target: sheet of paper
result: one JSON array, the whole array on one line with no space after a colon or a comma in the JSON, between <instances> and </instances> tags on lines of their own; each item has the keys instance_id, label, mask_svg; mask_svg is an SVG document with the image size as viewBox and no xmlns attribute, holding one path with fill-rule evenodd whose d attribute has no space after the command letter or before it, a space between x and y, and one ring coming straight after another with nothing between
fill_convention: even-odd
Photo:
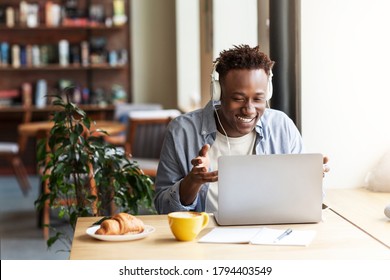
<instances>
[{"instance_id":1,"label":"sheet of paper","mask_svg":"<svg viewBox=\"0 0 390 280\"><path fill-rule=\"evenodd\" d=\"M288 245L303 246L307 246L311 243L315 236L316 231L310 230L293 230L290 234L285 236L281 240L277 240L278 237L283 234L285 230L275 229L264 227L251 239L250 243L258 245Z\"/></svg>"},{"instance_id":2,"label":"sheet of paper","mask_svg":"<svg viewBox=\"0 0 390 280\"><path fill-rule=\"evenodd\" d=\"M203 243L248 243L258 245L279 245L302 246L308 246L312 241L316 235L316 231L310 230L293 230L291 234L285 236L280 240L276 240L286 229L274 229L266 227L247 228L237 227L217 227L201 238L198 242Z\"/></svg>"},{"instance_id":3,"label":"sheet of paper","mask_svg":"<svg viewBox=\"0 0 390 280\"><path fill-rule=\"evenodd\" d=\"M221 227L217 227L201 238L198 242L205 243L249 243L252 238L259 232L260 228L241 228Z\"/></svg>"}]
</instances>

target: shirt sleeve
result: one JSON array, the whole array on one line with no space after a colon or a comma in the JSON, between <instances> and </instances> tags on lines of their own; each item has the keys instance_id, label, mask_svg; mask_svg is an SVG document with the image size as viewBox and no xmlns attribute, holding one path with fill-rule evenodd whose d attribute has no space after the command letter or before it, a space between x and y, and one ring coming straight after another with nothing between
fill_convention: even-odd
<instances>
[{"instance_id":1,"label":"shirt sleeve","mask_svg":"<svg viewBox=\"0 0 390 280\"><path fill-rule=\"evenodd\" d=\"M296 154L304 152L304 146L302 138L300 133L298 129L293 122L284 112L272 109L268 109L262 118L260 133L263 138L262 140L263 142L256 147L256 152L259 154L265 153L266 154Z\"/></svg>"},{"instance_id":2,"label":"shirt sleeve","mask_svg":"<svg viewBox=\"0 0 390 280\"><path fill-rule=\"evenodd\" d=\"M181 204L180 200L179 189L181 180L173 185L165 188L160 188L156 195L155 199L155 203L156 209L159 214L167 214L171 212L178 211L194 211L197 205L198 195L192 204L185 206Z\"/></svg>"},{"instance_id":3,"label":"shirt sleeve","mask_svg":"<svg viewBox=\"0 0 390 280\"><path fill-rule=\"evenodd\" d=\"M291 119L288 119L289 127L289 131L286 132L286 134L290 134L290 145L291 153L304 153L304 146L303 142L302 137L299 131Z\"/></svg>"},{"instance_id":4,"label":"shirt sleeve","mask_svg":"<svg viewBox=\"0 0 390 280\"><path fill-rule=\"evenodd\" d=\"M192 205L181 205L179 190L181 182L185 175L188 174L190 166L188 166L186 153L183 144L185 142L180 132L171 127L169 127L164 140L160 156L160 160L158 168L155 187L156 187L156 193L154 201L155 207L159 214L166 214L175 211L191 211L197 209L198 201L199 199L198 194Z\"/></svg>"}]
</instances>

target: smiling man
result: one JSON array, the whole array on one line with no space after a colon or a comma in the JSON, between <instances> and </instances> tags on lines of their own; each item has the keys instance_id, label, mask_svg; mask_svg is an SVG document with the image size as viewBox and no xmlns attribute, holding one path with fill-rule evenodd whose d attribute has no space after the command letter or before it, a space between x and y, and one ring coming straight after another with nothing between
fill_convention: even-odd
<instances>
[{"instance_id":1,"label":"smiling man","mask_svg":"<svg viewBox=\"0 0 390 280\"><path fill-rule=\"evenodd\" d=\"M246 45L240 45L228 50L222 51L214 63L214 68L211 77L212 81L211 100L204 108L179 116L170 123L163 145L156 180L155 208L161 214L177 211L201 211L214 212L217 208L217 189L218 173L217 158L222 155L272 154L303 153L303 146L301 136L291 119L283 112L268 108L267 104L272 95L272 68L274 63L257 47L252 48Z\"/></svg>"}]
</instances>

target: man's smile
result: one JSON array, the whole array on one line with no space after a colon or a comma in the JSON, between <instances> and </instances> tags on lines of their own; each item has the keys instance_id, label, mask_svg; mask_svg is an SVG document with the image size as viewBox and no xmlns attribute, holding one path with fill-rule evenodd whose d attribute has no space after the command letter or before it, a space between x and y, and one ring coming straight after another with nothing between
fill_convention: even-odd
<instances>
[{"instance_id":1,"label":"man's smile","mask_svg":"<svg viewBox=\"0 0 390 280\"><path fill-rule=\"evenodd\" d=\"M256 115L255 117L239 116L237 115L236 117L239 122L244 123L249 123L255 120L256 119Z\"/></svg>"}]
</instances>

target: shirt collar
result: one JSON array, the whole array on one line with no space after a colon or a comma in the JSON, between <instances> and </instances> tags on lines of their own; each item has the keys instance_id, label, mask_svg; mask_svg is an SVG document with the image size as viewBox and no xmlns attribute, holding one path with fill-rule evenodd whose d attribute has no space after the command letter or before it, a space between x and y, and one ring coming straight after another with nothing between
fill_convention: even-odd
<instances>
[{"instance_id":1,"label":"shirt collar","mask_svg":"<svg viewBox=\"0 0 390 280\"><path fill-rule=\"evenodd\" d=\"M200 133L204 136L208 134L216 134L217 128L215 120L214 111L215 113L215 108L211 99L206 105L204 108L202 116L202 122L201 131Z\"/></svg>"}]
</instances>

